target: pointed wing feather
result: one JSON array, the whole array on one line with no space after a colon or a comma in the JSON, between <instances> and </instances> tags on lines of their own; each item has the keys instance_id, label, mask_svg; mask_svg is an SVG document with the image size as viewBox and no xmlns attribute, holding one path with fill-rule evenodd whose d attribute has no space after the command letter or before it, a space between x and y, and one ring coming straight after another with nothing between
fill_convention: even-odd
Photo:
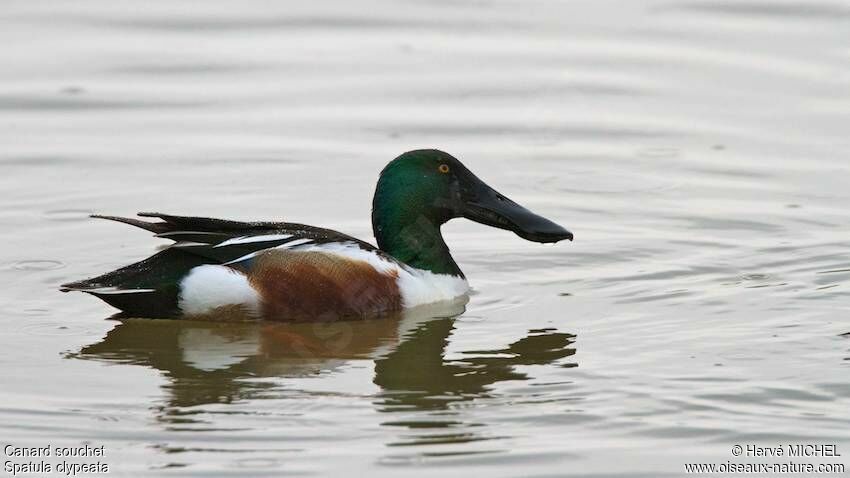
<instances>
[{"instance_id":1,"label":"pointed wing feather","mask_svg":"<svg viewBox=\"0 0 850 478\"><path fill-rule=\"evenodd\" d=\"M102 219L119 222L141 228L155 233L167 232L168 224L163 222L158 223L148 222L133 218L127 218L118 216L102 215L94 214L89 216L92 218Z\"/></svg>"},{"instance_id":2,"label":"pointed wing feather","mask_svg":"<svg viewBox=\"0 0 850 478\"><path fill-rule=\"evenodd\" d=\"M228 233L223 233L196 231L171 231L173 232L168 232L156 234L156 237L172 240L176 242L192 242L210 244L217 244L225 241L231 238L233 236Z\"/></svg>"},{"instance_id":3,"label":"pointed wing feather","mask_svg":"<svg viewBox=\"0 0 850 478\"><path fill-rule=\"evenodd\" d=\"M110 220L131 225L155 233L155 236L179 242L194 242L206 244L218 244L230 240L270 234L289 234L296 238L308 238L318 243L337 242L354 242L366 249L371 250L376 249L371 244L340 232L328 229L296 223L263 221L259 222L245 222L201 217L179 216L150 212L140 212L137 216L161 219L157 222L149 222L134 218L104 215L94 215L90 217Z\"/></svg>"},{"instance_id":4,"label":"pointed wing feather","mask_svg":"<svg viewBox=\"0 0 850 478\"><path fill-rule=\"evenodd\" d=\"M287 223L265 222L245 222L210 218L186 216L178 216L152 212L139 212L137 215L141 217L156 218L165 222L153 224L165 224L166 232L182 230L213 232L246 231L247 230L272 230Z\"/></svg>"},{"instance_id":5,"label":"pointed wing feather","mask_svg":"<svg viewBox=\"0 0 850 478\"><path fill-rule=\"evenodd\" d=\"M246 222L200 217L170 215L152 212L140 212L137 216L160 219L160 222L149 222L133 218L127 218L116 216L93 215L92 217L105 219L120 222L138 227L155 233L157 236L177 241L185 240L190 242L217 243L243 236L250 236L273 233L290 234L299 238L307 238L320 242L341 242L352 241L367 249L376 249L372 245L351 236L333 230L296 223L263 221L257 222Z\"/></svg>"}]
</instances>

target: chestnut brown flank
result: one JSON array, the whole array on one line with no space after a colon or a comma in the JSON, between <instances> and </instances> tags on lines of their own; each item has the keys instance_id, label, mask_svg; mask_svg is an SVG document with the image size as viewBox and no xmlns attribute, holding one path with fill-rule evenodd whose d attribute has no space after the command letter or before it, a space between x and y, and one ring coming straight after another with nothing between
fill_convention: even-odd
<instances>
[{"instance_id":1,"label":"chestnut brown flank","mask_svg":"<svg viewBox=\"0 0 850 478\"><path fill-rule=\"evenodd\" d=\"M273 320L315 321L374 316L403 308L395 271L384 273L378 271L365 261L350 259L334 254L317 251L296 252L283 250L269 250L256 257L248 277L251 285L259 294L263 302L263 316Z\"/></svg>"}]
</instances>

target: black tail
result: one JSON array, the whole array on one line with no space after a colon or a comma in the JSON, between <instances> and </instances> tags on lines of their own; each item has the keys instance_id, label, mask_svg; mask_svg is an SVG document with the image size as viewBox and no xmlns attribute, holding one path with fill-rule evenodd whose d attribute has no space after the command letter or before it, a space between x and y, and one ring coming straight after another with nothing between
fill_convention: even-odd
<instances>
[{"instance_id":1,"label":"black tail","mask_svg":"<svg viewBox=\"0 0 850 478\"><path fill-rule=\"evenodd\" d=\"M179 314L178 302L180 282L193 267L214 262L206 258L189 253L178 248L169 248L139 262L90 279L63 284L59 290L66 291L78 291L90 294L121 310L127 314L145 317L172 317Z\"/></svg>"}]
</instances>

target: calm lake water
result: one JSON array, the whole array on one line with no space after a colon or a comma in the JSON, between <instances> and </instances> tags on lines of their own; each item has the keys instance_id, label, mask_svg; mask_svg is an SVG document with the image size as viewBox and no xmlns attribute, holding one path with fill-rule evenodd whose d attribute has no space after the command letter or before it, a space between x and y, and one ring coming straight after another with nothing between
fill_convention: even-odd
<instances>
[{"instance_id":1,"label":"calm lake water","mask_svg":"<svg viewBox=\"0 0 850 478\"><path fill-rule=\"evenodd\" d=\"M433 476L680 476L685 462L760 462L730 455L733 444L836 443L843 456L812 461L850 464L850 7L845 1L773 0L592 1L264 2L5 1L0 12L0 220L0 328L0 441L21 446L102 444L112 476ZM371 241L370 200L379 170L399 152L433 146L454 154L496 189L574 231L576 242L543 246L474 223L454 221L445 227L446 239L475 290L469 301L370 322L297 326L105 320L115 311L91 296L58 293L59 283L95 275L147 256L163 244L143 231L86 218L92 212L127 215L146 210L245 219L285 219L338 229Z\"/></svg>"}]
</instances>

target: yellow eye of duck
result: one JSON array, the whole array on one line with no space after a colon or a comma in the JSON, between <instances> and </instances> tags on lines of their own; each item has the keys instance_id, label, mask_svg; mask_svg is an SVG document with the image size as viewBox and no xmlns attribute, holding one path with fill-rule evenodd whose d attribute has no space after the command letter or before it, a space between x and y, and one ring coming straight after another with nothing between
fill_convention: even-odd
<instances>
[{"instance_id":1,"label":"yellow eye of duck","mask_svg":"<svg viewBox=\"0 0 850 478\"><path fill-rule=\"evenodd\" d=\"M441 164L438 168L439 172L444 173L444 174L449 172L450 169L448 165L446 164Z\"/></svg>"}]
</instances>

